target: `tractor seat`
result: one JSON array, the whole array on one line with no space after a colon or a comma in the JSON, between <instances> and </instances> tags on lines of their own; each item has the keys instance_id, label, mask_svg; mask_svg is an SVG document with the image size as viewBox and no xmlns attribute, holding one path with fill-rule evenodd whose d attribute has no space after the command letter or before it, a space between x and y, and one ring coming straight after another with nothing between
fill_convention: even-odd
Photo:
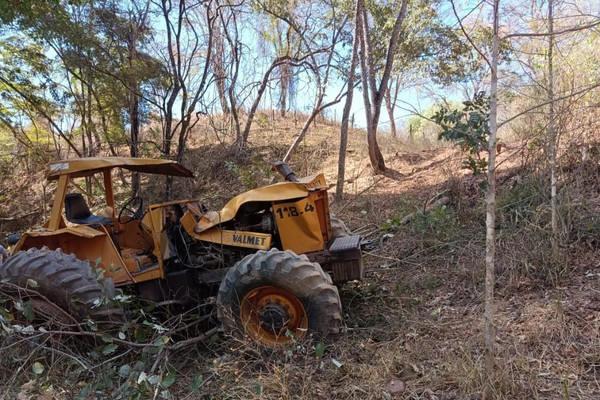
<instances>
[{"instance_id":1,"label":"tractor seat","mask_svg":"<svg viewBox=\"0 0 600 400\"><path fill-rule=\"evenodd\" d=\"M112 219L92 214L82 194L78 193L70 193L65 195L65 209L66 219L70 222L81 224L98 224L107 225L112 223Z\"/></svg>"}]
</instances>

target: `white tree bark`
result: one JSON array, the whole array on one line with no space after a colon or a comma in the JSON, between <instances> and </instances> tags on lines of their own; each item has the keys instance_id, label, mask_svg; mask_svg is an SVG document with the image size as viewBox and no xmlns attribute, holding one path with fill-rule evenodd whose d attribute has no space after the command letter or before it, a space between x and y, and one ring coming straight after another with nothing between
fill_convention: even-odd
<instances>
[{"instance_id":1,"label":"white tree bark","mask_svg":"<svg viewBox=\"0 0 600 400\"><path fill-rule=\"evenodd\" d=\"M490 106L489 125L490 129L489 140L489 152L487 176L486 211L486 242L485 265L485 311L484 315L485 369L487 380L487 386L484 398L491 398L493 391L495 357L494 348L495 337L494 320L494 295L495 273L495 200L496 182L495 169L496 147L498 97L497 99L498 83L499 23L499 0L494 0L493 7L493 25L492 52L490 65L491 69Z\"/></svg>"},{"instance_id":2,"label":"white tree bark","mask_svg":"<svg viewBox=\"0 0 600 400\"><path fill-rule=\"evenodd\" d=\"M549 27L548 44L548 90L549 112L548 135L550 147L551 189L551 218L552 240L552 247L554 256L557 257L559 252L559 236L558 221L557 198L557 134L555 124L554 82L553 60L554 38L554 15L553 0L548 0L548 23Z\"/></svg>"},{"instance_id":3,"label":"white tree bark","mask_svg":"<svg viewBox=\"0 0 600 400\"><path fill-rule=\"evenodd\" d=\"M358 1L357 4L354 24L355 26L355 33L354 33L350 66L348 81L348 88L346 100L343 111L341 123L340 142L338 165L338 175L336 187L336 192L335 196L337 200L341 200L343 197L343 191L345 175L345 163L347 147L347 140L349 124L349 120L353 98L356 68L358 63L358 57L359 35L361 34L359 31L359 18Z\"/></svg>"}]
</instances>

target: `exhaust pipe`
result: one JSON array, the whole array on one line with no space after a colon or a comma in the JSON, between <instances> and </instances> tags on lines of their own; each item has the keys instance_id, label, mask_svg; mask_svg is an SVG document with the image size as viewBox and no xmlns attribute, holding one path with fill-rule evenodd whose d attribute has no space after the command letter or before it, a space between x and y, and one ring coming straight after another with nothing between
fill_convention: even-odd
<instances>
[{"instance_id":1,"label":"exhaust pipe","mask_svg":"<svg viewBox=\"0 0 600 400\"><path fill-rule=\"evenodd\" d=\"M273 171L277 171L280 175L284 177L285 180L292 182L299 182L295 174L291 169L285 162L281 161L278 161L271 164L272 165L272 169Z\"/></svg>"}]
</instances>

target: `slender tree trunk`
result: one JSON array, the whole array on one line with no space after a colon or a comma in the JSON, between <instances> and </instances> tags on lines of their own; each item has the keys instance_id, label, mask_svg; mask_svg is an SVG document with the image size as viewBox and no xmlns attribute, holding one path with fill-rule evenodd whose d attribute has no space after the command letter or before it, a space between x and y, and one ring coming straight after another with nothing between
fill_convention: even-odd
<instances>
[{"instance_id":1,"label":"slender tree trunk","mask_svg":"<svg viewBox=\"0 0 600 400\"><path fill-rule=\"evenodd\" d=\"M92 85L86 85L88 89L88 117L92 128L90 132L90 139L93 143L93 146L91 150L91 156L95 156L98 155L102 147L102 142L100 133L98 127L97 123L95 121L95 117L93 112L94 108L95 100L94 90ZM103 120L104 116L98 116Z\"/></svg>"},{"instance_id":2,"label":"slender tree trunk","mask_svg":"<svg viewBox=\"0 0 600 400\"><path fill-rule=\"evenodd\" d=\"M397 129L394 116L395 106L398 98L400 81L399 77L397 77L392 81L391 79L385 94L385 100L386 108L388 113L390 128L390 132L392 136L397 137Z\"/></svg>"},{"instance_id":3,"label":"slender tree trunk","mask_svg":"<svg viewBox=\"0 0 600 400\"><path fill-rule=\"evenodd\" d=\"M387 88L389 89L386 91L385 100L386 108L388 113L390 128L390 132L392 136L396 137L397 135L395 120L394 115L394 108L392 104L391 93L391 88Z\"/></svg>"},{"instance_id":4,"label":"slender tree trunk","mask_svg":"<svg viewBox=\"0 0 600 400\"><path fill-rule=\"evenodd\" d=\"M92 109L92 92L89 84L83 84L87 90L85 99L86 103L86 117L88 122L86 132L87 132L89 149L88 147L88 154L91 158L96 155L96 151L97 143L94 139L94 132L96 132L95 125L93 118Z\"/></svg>"},{"instance_id":5,"label":"slender tree trunk","mask_svg":"<svg viewBox=\"0 0 600 400\"><path fill-rule=\"evenodd\" d=\"M244 128L241 133L237 138L236 143L238 149L242 149L246 147L253 120L263 95L268 86L270 76L274 69L281 65L292 61L289 57L279 57L275 59L265 73L258 88L256 97L249 111Z\"/></svg>"},{"instance_id":6,"label":"slender tree trunk","mask_svg":"<svg viewBox=\"0 0 600 400\"><path fill-rule=\"evenodd\" d=\"M84 83L82 81L80 90L80 94L75 96L77 103L81 120L81 140L82 152L85 157L89 157L86 130L87 132L88 127L86 115L85 89Z\"/></svg>"},{"instance_id":7,"label":"slender tree trunk","mask_svg":"<svg viewBox=\"0 0 600 400\"><path fill-rule=\"evenodd\" d=\"M232 120L231 124L234 131L235 131L236 141L239 144L243 142L243 136L241 128L237 95L235 89L239 73L241 61L241 48L238 36L237 21L234 14L232 14L232 28L223 31L230 48L230 57L229 75L230 83L227 92Z\"/></svg>"},{"instance_id":8,"label":"slender tree trunk","mask_svg":"<svg viewBox=\"0 0 600 400\"><path fill-rule=\"evenodd\" d=\"M367 136L369 157L375 174L383 173L386 169L385 162L377 141L377 132L382 103L391 73L395 54L397 49L400 31L406 16L408 0L403 0L400 9L396 18L387 50L385 63L379 84L377 86L376 73L376 66L373 57L371 46L371 37L369 32L367 11L364 4L364 0L357 0L357 10L360 16L359 24L360 22L361 74L363 86L363 97L365 108L367 124Z\"/></svg>"},{"instance_id":9,"label":"slender tree trunk","mask_svg":"<svg viewBox=\"0 0 600 400\"><path fill-rule=\"evenodd\" d=\"M299 134L296 138L292 144L288 149L282 161L285 162L289 161L290 158L304 138L309 129L312 122L315 121L316 117L326 109L340 102L340 99L335 99L325 104L322 104L324 93L322 93L316 101L312 111L310 115L306 120Z\"/></svg>"},{"instance_id":10,"label":"slender tree trunk","mask_svg":"<svg viewBox=\"0 0 600 400\"><path fill-rule=\"evenodd\" d=\"M214 29L214 40L215 50L212 59L212 65L214 72L218 95L223 114L228 115L230 114L230 109L227 96L226 80L227 76L223 67L225 64L224 56L225 50L225 42L222 31L218 24L215 24Z\"/></svg>"},{"instance_id":11,"label":"slender tree trunk","mask_svg":"<svg viewBox=\"0 0 600 400\"><path fill-rule=\"evenodd\" d=\"M373 119L369 123L367 130L367 137L369 158L375 174L379 174L385 171L386 169L385 161L377 141L377 135L379 115L378 117Z\"/></svg>"},{"instance_id":12,"label":"slender tree trunk","mask_svg":"<svg viewBox=\"0 0 600 400\"><path fill-rule=\"evenodd\" d=\"M130 97L129 101L130 123L130 153L131 157L138 157L139 155L138 151L139 131L140 126L139 119L139 100L136 94L132 92L128 93ZM140 181L139 174L132 171L131 192L132 197L138 196L140 192Z\"/></svg>"},{"instance_id":13,"label":"slender tree trunk","mask_svg":"<svg viewBox=\"0 0 600 400\"><path fill-rule=\"evenodd\" d=\"M554 258L558 257L559 253L559 238L557 200L557 134L555 124L554 84L553 58L554 38L554 11L553 4L554 0L548 0L548 22L549 26L548 47L548 90L549 114L548 135L550 143L551 190L551 218L552 240L552 247Z\"/></svg>"},{"instance_id":14,"label":"slender tree trunk","mask_svg":"<svg viewBox=\"0 0 600 400\"><path fill-rule=\"evenodd\" d=\"M496 187L495 164L496 153L497 119L498 98L497 94L498 78L498 60L499 34L498 30L499 22L499 0L494 0L493 13L493 28L491 66L490 114L489 119L490 134L489 139L489 152L487 176L486 209L486 241L485 264L485 322L484 326L485 348L485 369L487 381L487 386L483 398L491 398L493 394L495 356L494 349L495 336L494 319L494 295L495 273L495 195Z\"/></svg>"},{"instance_id":15,"label":"slender tree trunk","mask_svg":"<svg viewBox=\"0 0 600 400\"><path fill-rule=\"evenodd\" d=\"M356 7L355 12L355 33L354 33L348 80L348 92L342 115L340 138L340 144L338 166L338 175L336 187L336 199L342 200L343 196L345 173L345 163L347 148L349 122L354 90L354 85L356 69L358 62L358 50L359 42L358 35L360 35L359 28L359 18L360 18L358 9Z\"/></svg>"},{"instance_id":16,"label":"slender tree trunk","mask_svg":"<svg viewBox=\"0 0 600 400\"><path fill-rule=\"evenodd\" d=\"M288 64L284 64L279 67L280 77L280 100L279 98L280 114L283 119L286 115L287 107L287 99L289 79L289 71L290 67Z\"/></svg>"},{"instance_id":17,"label":"slender tree trunk","mask_svg":"<svg viewBox=\"0 0 600 400\"><path fill-rule=\"evenodd\" d=\"M137 77L135 75L135 65L137 58L137 52L138 28L134 27L130 33L128 47L128 60L130 72L128 97L128 101L130 130L130 157L139 157L138 146L140 127L140 99L138 94L140 89ZM140 178L138 173L132 171L131 190L131 197L139 196L140 192Z\"/></svg>"},{"instance_id":18,"label":"slender tree trunk","mask_svg":"<svg viewBox=\"0 0 600 400\"><path fill-rule=\"evenodd\" d=\"M319 114L319 109L314 107L313 111L305 121L302 127L300 132L292 144L289 148L282 160L284 162L288 162L291 156L295 151L298 147L304 138L309 129L311 124Z\"/></svg>"}]
</instances>

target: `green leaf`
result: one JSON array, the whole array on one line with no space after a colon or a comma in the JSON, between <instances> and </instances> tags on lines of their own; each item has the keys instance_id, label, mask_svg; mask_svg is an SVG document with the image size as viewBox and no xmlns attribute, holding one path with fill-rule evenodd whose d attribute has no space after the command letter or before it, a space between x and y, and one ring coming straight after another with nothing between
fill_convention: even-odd
<instances>
[{"instance_id":1,"label":"green leaf","mask_svg":"<svg viewBox=\"0 0 600 400\"><path fill-rule=\"evenodd\" d=\"M90 319L86 319L85 322L85 323L88 328L89 329L94 332L97 332L98 330L97 324L94 321Z\"/></svg>"},{"instance_id":2,"label":"green leaf","mask_svg":"<svg viewBox=\"0 0 600 400\"><path fill-rule=\"evenodd\" d=\"M162 335L164 336L160 336L154 341L153 345L160 350L162 350L165 344L169 342L170 338L168 336Z\"/></svg>"},{"instance_id":3,"label":"green leaf","mask_svg":"<svg viewBox=\"0 0 600 400\"><path fill-rule=\"evenodd\" d=\"M37 375L39 375L43 373L45 368L44 367L40 362L35 362L32 367L33 372Z\"/></svg>"},{"instance_id":4,"label":"green leaf","mask_svg":"<svg viewBox=\"0 0 600 400\"><path fill-rule=\"evenodd\" d=\"M124 378L128 377L131 373L132 370L130 365L128 364L123 364L119 369L118 373L120 377Z\"/></svg>"},{"instance_id":5,"label":"green leaf","mask_svg":"<svg viewBox=\"0 0 600 400\"><path fill-rule=\"evenodd\" d=\"M102 354L107 355L113 353L117 348L119 346L113 343L112 343L107 345L102 348Z\"/></svg>"},{"instance_id":6,"label":"green leaf","mask_svg":"<svg viewBox=\"0 0 600 400\"><path fill-rule=\"evenodd\" d=\"M104 332L101 337L103 342L108 343L113 343L114 339L112 335L110 333Z\"/></svg>"},{"instance_id":7,"label":"green leaf","mask_svg":"<svg viewBox=\"0 0 600 400\"><path fill-rule=\"evenodd\" d=\"M315 354L317 358L318 359L322 359L324 355L325 346L323 341L320 341L315 347Z\"/></svg>"},{"instance_id":8,"label":"green leaf","mask_svg":"<svg viewBox=\"0 0 600 400\"><path fill-rule=\"evenodd\" d=\"M195 393L196 391L197 393L203 383L203 376L202 374L198 374L193 378L192 382L191 391Z\"/></svg>"},{"instance_id":9,"label":"green leaf","mask_svg":"<svg viewBox=\"0 0 600 400\"><path fill-rule=\"evenodd\" d=\"M135 339L138 342L145 342L147 337L146 331L143 329L137 328L134 333Z\"/></svg>"},{"instance_id":10,"label":"green leaf","mask_svg":"<svg viewBox=\"0 0 600 400\"><path fill-rule=\"evenodd\" d=\"M24 303L18 302L14 304L18 311L21 311L23 315L28 321L29 322L33 321L35 317L35 313L34 313L33 309L29 303Z\"/></svg>"},{"instance_id":11,"label":"green leaf","mask_svg":"<svg viewBox=\"0 0 600 400\"><path fill-rule=\"evenodd\" d=\"M147 381L147 375L143 370L139 375L137 379L137 383L138 385L142 383L143 382Z\"/></svg>"},{"instance_id":12,"label":"green leaf","mask_svg":"<svg viewBox=\"0 0 600 400\"><path fill-rule=\"evenodd\" d=\"M165 388L165 389L169 387L173 384L175 380L176 374L175 372L168 372L162 379L160 383L161 387Z\"/></svg>"},{"instance_id":13,"label":"green leaf","mask_svg":"<svg viewBox=\"0 0 600 400\"><path fill-rule=\"evenodd\" d=\"M31 304L26 304L24 309L23 310L23 315L28 319L26 320L30 322L34 320L35 316L35 312L33 311L33 307L31 307Z\"/></svg>"}]
</instances>

